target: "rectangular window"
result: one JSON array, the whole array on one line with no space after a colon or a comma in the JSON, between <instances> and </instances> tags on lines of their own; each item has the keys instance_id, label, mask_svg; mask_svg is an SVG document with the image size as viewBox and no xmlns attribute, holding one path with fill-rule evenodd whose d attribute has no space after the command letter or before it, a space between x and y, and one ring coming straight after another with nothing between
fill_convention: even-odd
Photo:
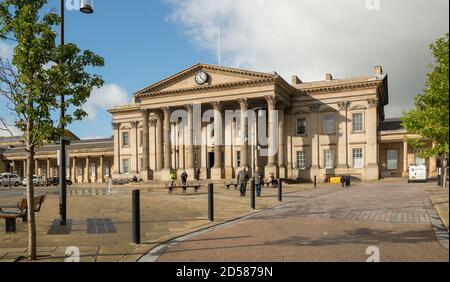
<instances>
[{"instance_id":1,"label":"rectangular window","mask_svg":"<svg viewBox=\"0 0 450 282\"><path fill-rule=\"evenodd\" d=\"M330 169L334 168L333 159L333 155L331 150L324 150L324 165L325 169Z\"/></svg>"},{"instance_id":2,"label":"rectangular window","mask_svg":"<svg viewBox=\"0 0 450 282\"><path fill-rule=\"evenodd\" d=\"M89 174L90 178L95 178L96 176L96 164L94 163L90 163L89 170Z\"/></svg>"},{"instance_id":3,"label":"rectangular window","mask_svg":"<svg viewBox=\"0 0 450 282\"><path fill-rule=\"evenodd\" d=\"M387 150L387 169L390 170L396 170L398 167L398 150L394 149L390 149L392 150Z\"/></svg>"},{"instance_id":4,"label":"rectangular window","mask_svg":"<svg viewBox=\"0 0 450 282\"><path fill-rule=\"evenodd\" d=\"M363 149L361 148L356 148L352 149L353 169L354 168L362 168L364 167L363 158Z\"/></svg>"},{"instance_id":5,"label":"rectangular window","mask_svg":"<svg viewBox=\"0 0 450 282\"><path fill-rule=\"evenodd\" d=\"M420 149L416 149L414 150L415 160L415 165L419 166L420 165L425 165L425 159L419 157L419 153L420 153L424 150Z\"/></svg>"},{"instance_id":6,"label":"rectangular window","mask_svg":"<svg viewBox=\"0 0 450 282\"><path fill-rule=\"evenodd\" d=\"M352 116L352 131L355 132L359 132L363 131L363 113L354 113Z\"/></svg>"},{"instance_id":7,"label":"rectangular window","mask_svg":"<svg viewBox=\"0 0 450 282\"><path fill-rule=\"evenodd\" d=\"M52 172L52 176L54 177L58 177L59 169L58 167L53 167Z\"/></svg>"},{"instance_id":8,"label":"rectangular window","mask_svg":"<svg viewBox=\"0 0 450 282\"><path fill-rule=\"evenodd\" d=\"M129 133L127 132L122 132L122 145L123 147L128 146L129 146Z\"/></svg>"},{"instance_id":9,"label":"rectangular window","mask_svg":"<svg viewBox=\"0 0 450 282\"><path fill-rule=\"evenodd\" d=\"M130 172L130 160L128 159L124 159L123 162L123 171L125 174L129 174Z\"/></svg>"},{"instance_id":10,"label":"rectangular window","mask_svg":"<svg viewBox=\"0 0 450 282\"><path fill-rule=\"evenodd\" d=\"M240 137L241 135L241 125L240 120L237 120L236 123L236 137Z\"/></svg>"},{"instance_id":11,"label":"rectangular window","mask_svg":"<svg viewBox=\"0 0 450 282\"><path fill-rule=\"evenodd\" d=\"M322 123L323 133L326 134L334 134L334 129L335 125L334 124L334 114L327 114L322 116Z\"/></svg>"},{"instance_id":12,"label":"rectangular window","mask_svg":"<svg viewBox=\"0 0 450 282\"><path fill-rule=\"evenodd\" d=\"M297 131L297 135L302 135L306 134L306 119L304 118L298 118L297 121L297 128L296 126Z\"/></svg>"},{"instance_id":13,"label":"rectangular window","mask_svg":"<svg viewBox=\"0 0 450 282\"><path fill-rule=\"evenodd\" d=\"M304 151L297 151L296 156L296 165L297 169L305 170L306 168L306 152Z\"/></svg>"},{"instance_id":14,"label":"rectangular window","mask_svg":"<svg viewBox=\"0 0 450 282\"><path fill-rule=\"evenodd\" d=\"M82 177L83 175L83 168L81 163L78 163L77 166L77 176Z\"/></svg>"},{"instance_id":15,"label":"rectangular window","mask_svg":"<svg viewBox=\"0 0 450 282\"><path fill-rule=\"evenodd\" d=\"M241 163L241 153L240 151L236 151L236 166L239 167L240 167Z\"/></svg>"}]
</instances>

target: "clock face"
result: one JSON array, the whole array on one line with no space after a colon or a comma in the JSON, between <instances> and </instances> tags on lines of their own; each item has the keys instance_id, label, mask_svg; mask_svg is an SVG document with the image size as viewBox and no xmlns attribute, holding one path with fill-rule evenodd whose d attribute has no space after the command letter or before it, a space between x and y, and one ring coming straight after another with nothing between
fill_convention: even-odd
<instances>
[{"instance_id":1,"label":"clock face","mask_svg":"<svg viewBox=\"0 0 450 282\"><path fill-rule=\"evenodd\" d=\"M195 77L195 80L197 84L201 85L205 84L208 80L208 74L202 71L198 73L197 73Z\"/></svg>"}]
</instances>

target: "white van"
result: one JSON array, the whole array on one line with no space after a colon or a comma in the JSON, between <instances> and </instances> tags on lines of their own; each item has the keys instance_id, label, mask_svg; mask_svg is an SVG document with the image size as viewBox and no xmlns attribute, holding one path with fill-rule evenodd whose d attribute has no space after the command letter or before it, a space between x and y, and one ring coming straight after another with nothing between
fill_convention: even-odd
<instances>
[{"instance_id":1,"label":"white van","mask_svg":"<svg viewBox=\"0 0 450 282\"><path fill-rule=\"evenodd\" d=\"M427 170L425 165L421 165L415 166L413 165L409 167L408 182L408 183L418 181L426 181L427 179L426 174L426 170Z\"/></svg>"}]
</instances>

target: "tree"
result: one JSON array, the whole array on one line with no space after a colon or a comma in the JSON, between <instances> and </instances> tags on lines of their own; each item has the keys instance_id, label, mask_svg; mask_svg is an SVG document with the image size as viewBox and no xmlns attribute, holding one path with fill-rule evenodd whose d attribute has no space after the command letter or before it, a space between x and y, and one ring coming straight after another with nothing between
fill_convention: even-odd
<instances>
[{"instance_id":1,"label":"tree","mask_svg":"<svg viewBox=\"0 0 450 282\"><path fill-rule=\"evenodd\" d=\"M402 119L403 125L409 134L417 134L424 138L431 140L435 146L423 150L420 154L421 158L435 157L439 158L444 168L444 181L446 178L447 165L449 156L449 34L447 34L429 46L436 61L430 65L431 71L428 75L428 78L423 93L415 97L415 108L405 113ZM406 141L414 147L418 148L423 147L423 140L411 138Z\"/></svg>"},{"instance_id":2,"label":"tree","mask_svg":"<svg viewBox=\"0 0 450 282\"><path fill-rule=\"evenodd\" d=\"M57 33L52 29L62 21L56 13L42 13L43 7L47 4L47 0L3 0L0 4L0 36L2 40L13 40L16 44L13 54L12 63L4 59L0 59L0 94L8 98L16 115L15 126L23 132L27 155L27 178L31 180L34 173L34 161L35 150L47 142L58 140L64 133L60 125L65 126L76 120L81 120L86 114L81 107L89 98L92 88L103 86L103 81L100 76L88 73L85 68L92 67L100 67L104 65L103 59L90 51L82 51L74 44L69 44L62 46L57 46L56 41ZM28 245L29 259L34 261L37 257L36 246L36 230L34 208L28 208ZM28 207L34 207L34 189L32 181L27 181L27 197ZM55 121L54 117L61 106L69 111L64 119ZM65 102L61 103L60 94L66 95Z\"/></svg>"}]
</instances>

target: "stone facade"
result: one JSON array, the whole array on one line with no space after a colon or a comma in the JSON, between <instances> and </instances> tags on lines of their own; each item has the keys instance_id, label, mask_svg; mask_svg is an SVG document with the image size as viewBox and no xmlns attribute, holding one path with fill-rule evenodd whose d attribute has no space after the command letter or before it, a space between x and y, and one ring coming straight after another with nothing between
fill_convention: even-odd
<instances>
[{"instance_id":1,"label":"stone facade","mask_svg":"<svg viewBox=\"0 0 450 282\"><path fill-rule=\"evenodd\" d=\"M266 178L271 174L277 177L309 181L315 176L322 180L329 176L350 174L363 180L375 180L387 174L383 172L387 142L384 137L380 137L380 125L384 119L384 107L389 103L388 90L388 78L380 66L375 67L372 75L343 79L333 79L332 74L326 74L324 81L302 82L297 76L293 76L291 85L276 73L263 73L204 64L197 64L172 76L134 93L132 104L116 107L108 111L112 114L114 130L114 160L115 166L114 177L125 177L137 173L146 180L168 180L170 172L175 172L179 176L185 169L192 180L196 168L201 171L200 178L217 180L234 178L240 169L246 168L252 171L256 166L263 170ZM250 136L250 118L245 118L247 110L265 110L269 144L277 143L276 153L263 156L260 151L265 147L258 143L249 144ZM241 111L244 118L236 117L229 122L224 122L226 110ZM202 122L193 123L193 104L201 107ZM206 74L207 80L199 83L196 78L200 72ZM187 113L181 120L173 117L178 110ZM403 149L404 134L395 137ZM392 171L392 176L400 176L396 171L404 172L402 167ZM199 142L193 142L194 132L201 136ZM203 118L209 110L213 112L210 119ZM260 119L257 113L257 118L252 120L256 128Z\"/></svg>"}]
</instances>

